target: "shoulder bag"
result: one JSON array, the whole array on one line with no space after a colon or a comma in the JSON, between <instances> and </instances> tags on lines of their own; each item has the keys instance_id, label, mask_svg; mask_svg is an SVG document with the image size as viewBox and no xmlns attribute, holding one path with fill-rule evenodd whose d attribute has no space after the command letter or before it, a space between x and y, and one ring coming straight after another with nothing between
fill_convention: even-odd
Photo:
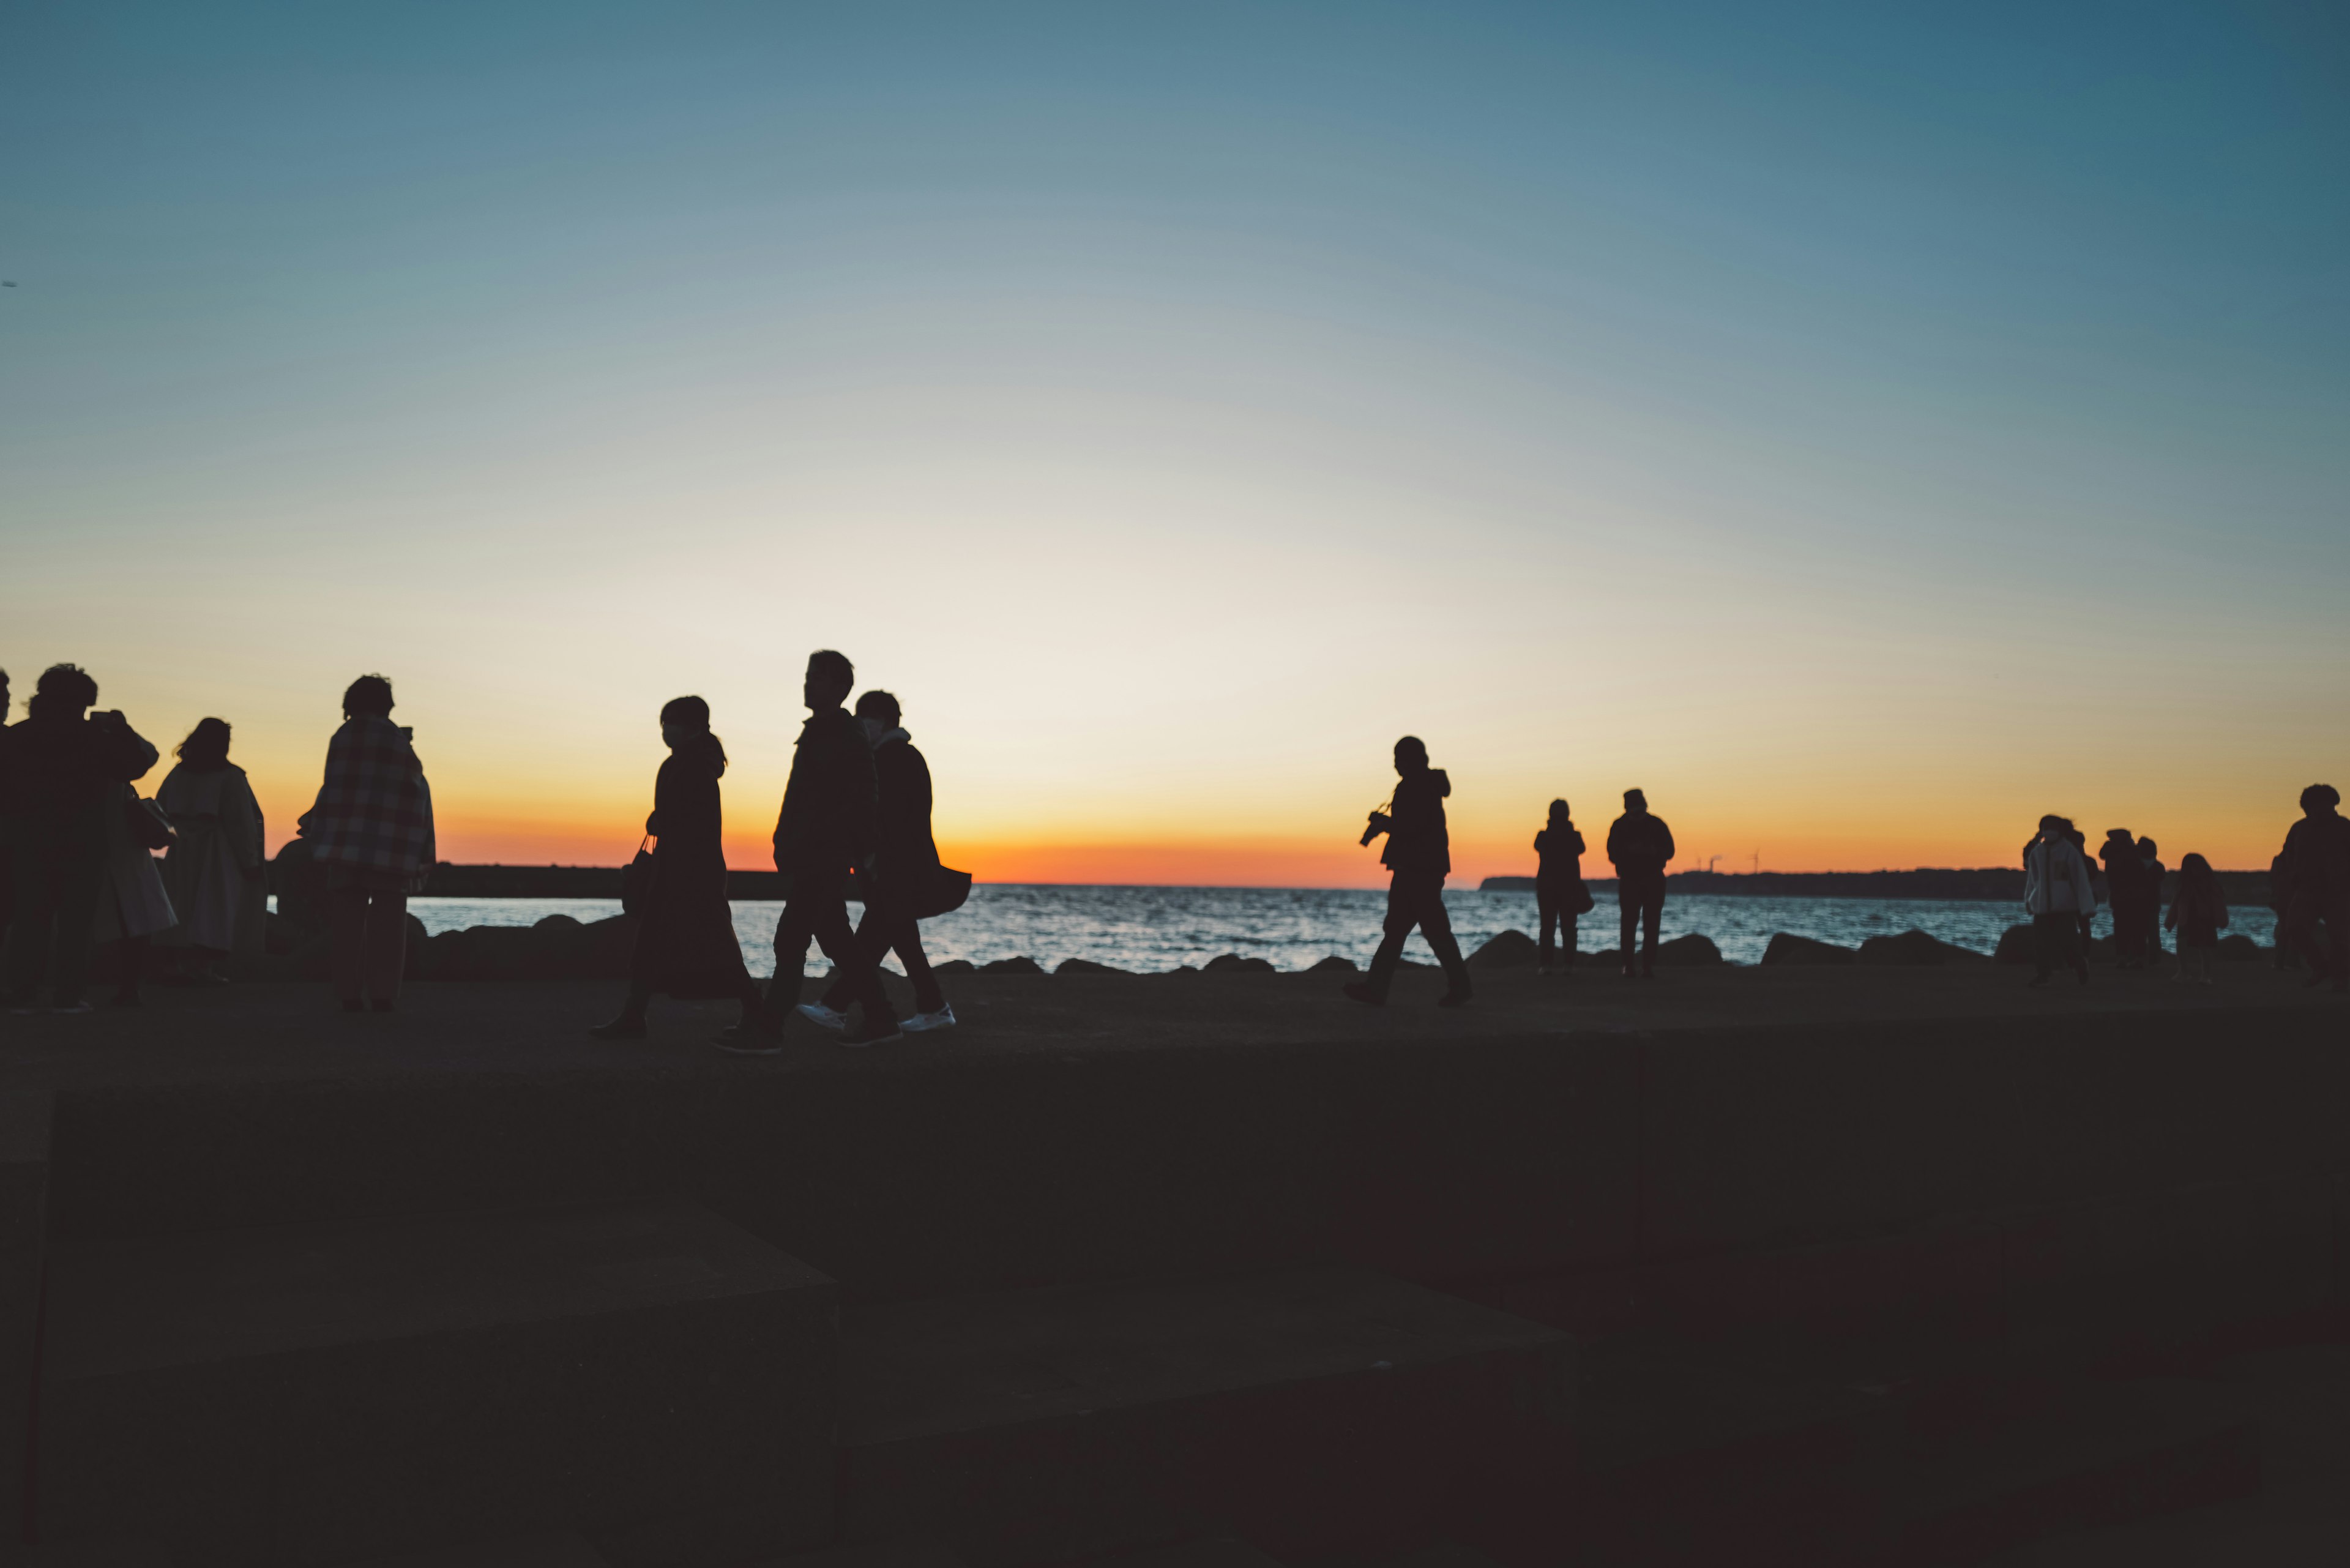
<instances>
[{"instance_id":1,"label":"shoulder bag","mask_svg":"<svg viewBox=\"0 0 2350 1568\"><path fill-rule=\"evenodd\" d=\"M650 846L653 843L650 835L640 842L639 848L622 874L621 900L624 916L641 917L647 910L654 872L654 857Z\"/></svg>"}]
</instances>

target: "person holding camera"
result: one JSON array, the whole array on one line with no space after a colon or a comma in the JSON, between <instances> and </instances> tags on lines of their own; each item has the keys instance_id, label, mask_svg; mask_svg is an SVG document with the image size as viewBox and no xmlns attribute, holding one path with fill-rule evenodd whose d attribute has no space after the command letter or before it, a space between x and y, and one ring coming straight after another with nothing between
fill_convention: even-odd
<instances>
[{"instance_id":1,"label":"person holding camera","mask_svg":"<svg viewBox=\"0 0 2350 1568\"><path fill-rule=\"evenodd\" d=\"M159 759L159 750L131 729L120 711L88 714L99 696L95 680L73 664L59 664L41 674L25 720L0 735L0 775L6 781L0 813L8 844L14 898L5 953L5 977L12 1012L34 1012L44 979L50 981L53 1012L73 1013L89 1012L85 994L100 899L109 893L109 847L122 826L125 786L146 774Z\"/></svg>"},{"instance_id":2,"label":"person holding camera","mask_svg":"<svg viewBox=\"0 0 2350 1568\"><path fill-rule=\"evenodd\" d=\"M1380 860L1392 873L1383 937L1366 980L1345 985L1347 997L1371 1005L1384 1005L1406 940L1417 927L1441 963L1449 985L1438 1004L1459 1007L1471 1000L1471 981L1442 898L1442 887L1451 868L1444 803L1451 787L1445 772L1430 767L1426 747L1419 738L1407 735L1395 743L1393 757L1399 782L1388 809L1371 813L1360 843L1366 846L1384 833L1388 838Z\"/></svg>"},{"instance_id":3,"label":"person holding camera","mask_svg":"<svg viewBox=\"0 0 2350 1568\"><path fill-rule=\"evenodd\" d=\"M1662 909L1666 895L1666 867L1677 850L1669 826L1649 812L1643 790L1636 788L1624 792L1625 813L1611 826L1606 850L1618 875L1620 972L1626 977L1654 979ZM1636 971L1635 935L1646 937Z\"/></svg>"}]
</instances>

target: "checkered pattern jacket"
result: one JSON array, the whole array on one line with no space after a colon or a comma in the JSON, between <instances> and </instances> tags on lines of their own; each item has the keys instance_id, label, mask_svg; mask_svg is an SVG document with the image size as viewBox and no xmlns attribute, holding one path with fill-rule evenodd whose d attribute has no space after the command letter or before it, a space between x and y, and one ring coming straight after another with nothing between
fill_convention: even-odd
<instances>
[{"instance_id":1,"label":"checkered pattern jacket","mask_svg":"<svg viewBox=\"0 0 2350 1568\"><path fill-rule=\"evenodd\" d=\"M348 718L330 741L323 784L311 811L302 820L303 837L315 846L316 862L400 875L409 879L411 890L421 886L434 866L436 849L429 785L405 729L379 715Z\"/></svg>"}]
</instances>

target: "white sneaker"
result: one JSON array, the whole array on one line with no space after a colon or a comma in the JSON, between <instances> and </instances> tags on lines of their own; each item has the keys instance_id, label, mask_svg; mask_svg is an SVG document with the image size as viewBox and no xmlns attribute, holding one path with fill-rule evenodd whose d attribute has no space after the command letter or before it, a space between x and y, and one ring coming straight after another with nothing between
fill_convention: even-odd
<instances>
[{"instance_id":1,"label":"white sneaker","mask_svg":"<svg viewBox=\"0 0 2350 1568\"><path fill-rule=\"evenodd\" d=\"M950 1003L934 1012L919 1012L901 1021L899 1027L905 1033L931 1032L953 1027L957 1023Z\"/></svg>"},{"instance_id":2,"label":"white sneaker","mask_svg":"<svg viewBox=\"0 0 2350 1568\"><path fill-rule=\"evenodd\" d=\"M835 1032L845 1031L848 1022L848 1014L830 1009L820 1002L799 1004L796 1009L797 1013L818 1026Z\"/></svg>"}]
</instances>

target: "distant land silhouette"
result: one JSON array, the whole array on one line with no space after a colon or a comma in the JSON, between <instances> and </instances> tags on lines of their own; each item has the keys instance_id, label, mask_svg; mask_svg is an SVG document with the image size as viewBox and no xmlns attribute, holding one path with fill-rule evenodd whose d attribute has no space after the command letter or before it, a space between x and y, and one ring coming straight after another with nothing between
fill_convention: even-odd
<instances>
[{"instance_id":1,"label":"distant land silhouette","mask_svg":"<svg viewBox=\"0 0 2350 1568\"><path fill-rule=\"evenodd\" d=\"M1669 874L1668 883L1674 893L1757 897L1950 900L2021 901L2025 886L2021 867L1804 873L1725 873L1693 871ZM2270 875L2265 871L2219 872L2229 903L2267 906ZM1536 880L1529 875L1484 877L1479 891L1534 893ZM1614 888L1612 879L1591 877L1586 883L1595 889ZM2165 900L2175 888L2175 872L2166 877Z\"/></svg>"}]
</instances>

